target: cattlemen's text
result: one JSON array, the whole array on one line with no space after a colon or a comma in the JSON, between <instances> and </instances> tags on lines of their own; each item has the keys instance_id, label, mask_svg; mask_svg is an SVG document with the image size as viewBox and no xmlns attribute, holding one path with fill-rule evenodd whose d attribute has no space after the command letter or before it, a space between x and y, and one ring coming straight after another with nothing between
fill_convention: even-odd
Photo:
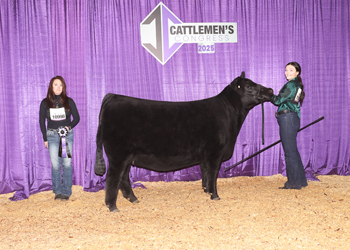
<instances>
[{"instance_id":1,"label":"cattlemen's text","mask_svg":"<svg viewBox=\"0 0 350 250\"><path fill-rule=\"evenodd\" d=\"M232 25L198 25L200 26L192 25L172 25L174 26L170 26L170 34L173 35L184 35L188 34L190 35L195 34L193 35L202 34L226 34L226 31L229 35L234 33L234 26Z\"/></svg>"}]
</instances>

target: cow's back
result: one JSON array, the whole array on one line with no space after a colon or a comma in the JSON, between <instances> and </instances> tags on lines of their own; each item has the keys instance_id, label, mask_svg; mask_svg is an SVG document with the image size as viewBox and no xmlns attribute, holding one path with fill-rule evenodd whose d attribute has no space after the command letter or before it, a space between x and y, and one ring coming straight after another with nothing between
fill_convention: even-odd
<instances>
[{"instance_id":1,"label":"cow's back","mask_svg":"<svg viewBox=\"0 0 350 250\"><path fill-rule=\"evenodd\" d=\"M164 163L170 168L188 167L190 165L198 164L203 160L216 152L219 154L223 154L223 147L230 147L229 139L230 137L229 128L233 124L228 109L218 96L207 99L189 102L171 102L147 100L118 95L114 95L105 106L101 119L103 132L103 142L106 151L108 148L116 154L121 153L132 159L137 164L144 167L153 166L152 169L160 171L164 171ZM228 151L233 151L233 146Z\"/></svg>"}]
</instances>

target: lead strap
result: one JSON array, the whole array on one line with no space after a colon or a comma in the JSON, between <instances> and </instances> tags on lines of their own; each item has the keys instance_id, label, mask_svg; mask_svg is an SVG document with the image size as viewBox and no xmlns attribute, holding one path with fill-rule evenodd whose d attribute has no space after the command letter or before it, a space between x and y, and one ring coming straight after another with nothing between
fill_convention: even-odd
<instances>
[{"instance_id":1,"label":"lead strap","mask_svg":"<svg viewBox=\"0 0 350 250\"><path fill-rule=\"evenodd\" d=\"M264 145L264 106L263 102L261 103L262 109L262 145Z\"/></svg>"}]
</instances>

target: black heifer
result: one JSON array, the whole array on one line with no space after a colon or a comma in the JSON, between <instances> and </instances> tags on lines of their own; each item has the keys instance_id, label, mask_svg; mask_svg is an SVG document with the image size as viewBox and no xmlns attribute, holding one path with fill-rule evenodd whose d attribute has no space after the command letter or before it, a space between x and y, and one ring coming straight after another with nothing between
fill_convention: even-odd
<instances>
[{"instance_id":1,"label":"black heifer","mask_svg":"<svg viewBox=\"0 0 350 250\"><path fill-rule=\"evenodd\" d=\"M211 199L218 200L217 187L217 177L222 162L231 158L239 131L249 111L255 106L270 99L273 93L272 89L265 88L244 77L244 72L239 76L218 95L207 99L188 102L175 102L155 101L140 99L114 94L107 94L104 98L101 106L97 136L97 145L95 171L96 175L103 175L106 171L102 148L102 143L109 162L109 167L106 178L106 193L105 202L111 212L118 211L116 205L118 190L121 189L124 197L133 203L138 202L130 185L129 172L132 165L159 172L179 170L191 166L199 164L202 174L202 186L205 192L211 194Z\"/></svg>"}]
</instances>

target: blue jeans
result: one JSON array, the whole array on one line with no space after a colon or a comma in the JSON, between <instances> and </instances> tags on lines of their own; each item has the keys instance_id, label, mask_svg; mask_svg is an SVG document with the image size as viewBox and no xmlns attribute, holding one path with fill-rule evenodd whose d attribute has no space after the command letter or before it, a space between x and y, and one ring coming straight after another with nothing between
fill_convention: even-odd
<instances>
[{"instance_id":1,"label":"blue jeans","mask_svg":"<svg viewBox=\"0 0 350 250\"><path fill-rule=\"evenodd\" d=\"M292 112L279 115L277 118L280 130L280 136L285 155L285 159L287 176L287 181L285 184L285 188L294 188L298 189L308 186L303 165L297 146L297 134L300 127L300 119L296 112Z\"/></svg>"},{"instance_id":2,"label":"blue jeans","mask_svg":"<svg viewBox=\"0 0 350 250\"><path fill-rule=\"evenodd\" d=\"M47 130L47 134L48 144L50 156L52 167L52 188L53 192L57 195L59 194L64 195L70 197L72 193L72 175L73 171L71 162L71 158L62 158L58 156L60 140L58 133L53 131ZM70 129L67 135L66 140L68 144L70 152L72 152L74 137L73 129ZM61 170L61 164L63 169L63 177Z\"/></svg>"}]
</instances>

